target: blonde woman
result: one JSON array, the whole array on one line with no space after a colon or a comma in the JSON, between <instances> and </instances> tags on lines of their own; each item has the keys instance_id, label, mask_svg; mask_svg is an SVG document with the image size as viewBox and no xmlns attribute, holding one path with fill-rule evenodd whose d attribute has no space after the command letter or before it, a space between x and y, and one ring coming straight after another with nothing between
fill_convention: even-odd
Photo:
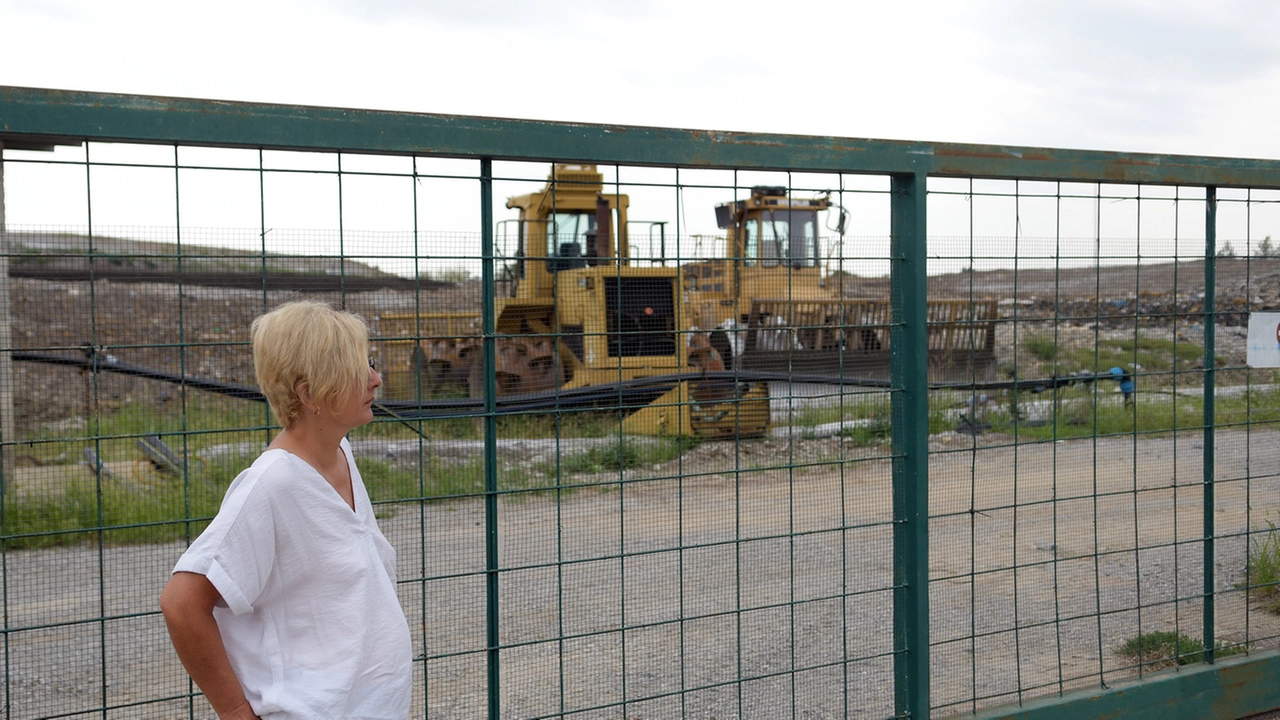
<instances>
[{"instance_id":1,"label":"blonde woman","mask_svg":"<svg viewBox=\"0 0 1280 720\"><path fill-rule=\"evenodd\" d=\"M368 331L361 319L316 302L293 302L255 319L251 329L255 374L282 429L263 454L231 483L216 517L179 560L160 600L171 640L184 667L222 719L313 720L327 718L397 720L408 718L411 696L411 640L395 586L395 553L379 529L345 435L372 419L372 401L382 380L368 359Z\"/></svg>"}]
</instances>

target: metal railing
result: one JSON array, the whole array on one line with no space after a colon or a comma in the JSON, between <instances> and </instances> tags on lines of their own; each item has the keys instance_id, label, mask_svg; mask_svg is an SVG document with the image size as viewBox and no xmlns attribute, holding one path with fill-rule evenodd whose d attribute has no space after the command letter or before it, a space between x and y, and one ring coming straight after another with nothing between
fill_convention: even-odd
<instances>
[{"instance_id":1,"label":"metal railing","mask_svg":"<svg viewBox=\"0 0 1280 720\"><path fill-rule=\"evenodd\" d=\"M1225 719L1280 706L1275 680L1280 571L1276 461L1280 399L1272 371L1246 365L1249 317L1279 308L1280 163L1271 161L687 131L0 88L0 227L4 227L0 301L0 527L4 717L211 717L170 648L156 601L174 561L215 512L224 489L276 430L254 386L246 329L254 316L292 297L319 297L366 317L386 380L376 422L350 436L384 532L397 548L401 598L416 643L414 717L947 717L951 715L1081 717L1082 706L1140 717L1180 712ZM662 226L664 258L547 257L506 201L543 190L556 162L596 166L603 196L626 196L643 229L613 228L615 247L646 247L650 224ZM821 268L745 264L712 211L760 186L780 186L790 198L828 197L841 218L813 230ZM671 288L669 299L624 297L621 287ZM673 353L641 352L657 336L677 338Z\"/></svg>"}]
</instances>

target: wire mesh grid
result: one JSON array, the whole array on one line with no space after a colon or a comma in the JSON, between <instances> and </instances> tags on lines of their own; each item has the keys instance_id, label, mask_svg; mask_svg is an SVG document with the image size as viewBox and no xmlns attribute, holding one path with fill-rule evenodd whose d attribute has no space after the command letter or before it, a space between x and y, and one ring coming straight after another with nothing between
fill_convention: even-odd
<instances>
[{"instance_id":1,"label":"wire mesh grid","mask_svg":"<svg viewBox=\"0 0 1280 720\"><path fill-rule=\"evenodd\" d=\"M930 178L927 294L914 298L929 324L923 349L928 417L904 413L893 299L893 187L888 176L521 162L91 143L47 153L4 150L13 417L4 441L3 541L5 717L211 717L171 650L155 601L176 559L216 511L223 491L278 430L255 388L246 330L253 317L291 298L319 298L365 317L383 384L376 421L350 435L383 531L396 548L400 595L415 645L415 717L893 717L918 702L937 717L1089 687L1216 655L1274 646L1274 474L1270 470L1276 408L1271 373L1246 368L1243 353L1248 313L1273 308L1275 197L1262 190ZM928 424L927 616L914 623L894 615L913 555L901 542L901 432ZM928 643L925 687L904 690L902 623Z\"/></svg>"},{"instance_id":2,"label":"wire mesh grid","mask_svg":"<svg viewBox=\"0 0 1280 720\"><path fill-rule=\"evenodd\" d=\"M981 383L931 396L931 425L957 424L961 434L931 439L931 582L933 662L933 703L939 711L958 712L1106 683L1203 660L1207 652L1220 657L1275 645L1276 616L1259 601L1272 593L1269 567L1275 485L1273 473L1256 465L1273 443L1272 372L1246 367L1248 313L1272 308L1276 299L1265 278L1273 269L1274 198L1268 192L967 180L936 183L931 228L945 239L932 245L931 258L961 270L932 276L930 291L1002 297L996 344L1003 348L996 394Z\"/></svg>"}]
</instances>

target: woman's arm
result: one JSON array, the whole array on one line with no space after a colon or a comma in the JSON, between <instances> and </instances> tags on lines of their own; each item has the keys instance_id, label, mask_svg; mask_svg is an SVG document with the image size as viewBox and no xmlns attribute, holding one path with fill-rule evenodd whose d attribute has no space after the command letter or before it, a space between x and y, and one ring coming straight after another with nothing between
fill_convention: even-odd
<instances>
[{"instance_id":1,"label":"woman's arm","mask_svg":"<svg viewBox=\"0 0 1280 720\"><path fill-rule=\"evenodd\" d=\"M216 588L204 575L186 572L175 572L160 597L160 604L172 643L186 671L203 692L214 710L222 720L259 720L247 700L229 661L213 612L214 605L221 597Z\"/></svg>"}]
</instances>

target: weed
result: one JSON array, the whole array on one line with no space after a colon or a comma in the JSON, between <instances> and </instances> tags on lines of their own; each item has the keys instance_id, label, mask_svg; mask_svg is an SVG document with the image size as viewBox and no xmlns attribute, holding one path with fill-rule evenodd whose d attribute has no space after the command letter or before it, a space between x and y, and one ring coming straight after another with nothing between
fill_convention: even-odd
<instances>
[{"instance_id":1,"label":"weed","mask_svg":"<svg viewBox=\"0 0 1280 720\"><path fill-rule=\"evenodd\" d=\"M1117 651L1122 655L1130 658L1145 669L1156 669L1200 662L1204 661L1204 646L1200 640L1187 635L1170 631L1155 631L1139 635L1125 642ZM1245 649L1240 645L1230 645L1222 641L1216 641L1213 648L1215 659L1243 653Z\"/></svg>"},{"instance_id":2,"label":"weed","mask_svg":"<svg viewBox=\"0 0 1280 720\"><path fill-rule=\"evenodd\" d=\"M1275 596L1280 595L1280 540L1275 522L1268 518L1266 522L1269 529L1262 531L1255 525L1255 532L1251 534L1247 565L1247 584L1254 592L1256 597L1266 601L1264 607L1271 612L1280 614L1280 600Z\"/></svg>"}]
</instances>

